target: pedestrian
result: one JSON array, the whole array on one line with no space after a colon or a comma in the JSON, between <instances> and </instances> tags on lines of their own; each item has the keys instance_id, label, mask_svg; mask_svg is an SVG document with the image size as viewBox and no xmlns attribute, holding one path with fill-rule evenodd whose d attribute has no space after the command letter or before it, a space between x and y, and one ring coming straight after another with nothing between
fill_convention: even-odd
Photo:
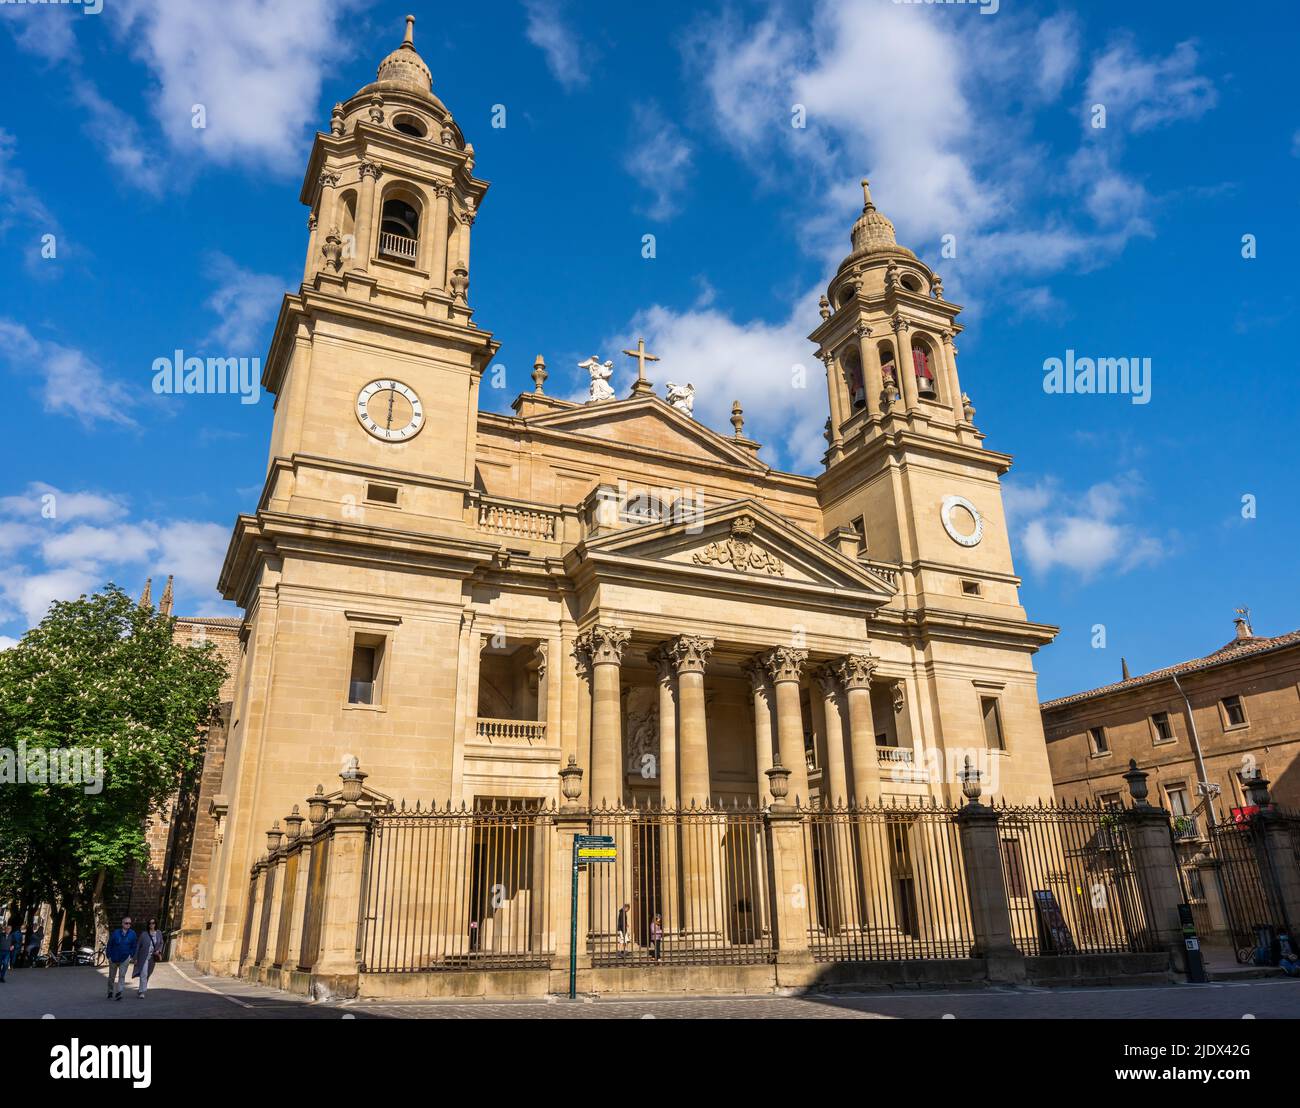
<instances>
[{"instance_id":1,"label":"pedestrian","mask_svg":"<svg viewBox=\"0 0 1300 1108\"><path fill-rule=\"evenodd\" d=\"M663 932L661 914L656 914L653 918L650 928L650 935L653 946L653 957L656 962L660 962L662 958Z\"/></svg>"},{"instance_id":2,"label":"pedestrian","mask_svg":"<svg viewBox=\"0 0 1300 1108\"><path fill-rule=\"evenodd\" d=\"M1300 959L1291 941L1290 935L1285 929L1278 934L1279 954L1279 965L1287 975L1293 977L1300 976Z\"/></svg>"},{"instance_id":3,"label":"pedestrian","mask_svg":"<svg viewBox=\"0 0 1300 1108\"><path fill-rule=\"evenodd\" d=\"M6 922L0 929L0 983L4 983L11 957L13 941L12 926Z\"/></svg>"},{"instance_id":4,"label":"pedestrian","mask_svg":"<svg viewBox=\"0 0 1300 1108\"><path fill-rule=\"evenodd\" d=\"M630 937L630 905L625 903L618 911L616 924L618 949L620 956L625 958L628 953L628 945Z\"/></svg>"},{"instance_id":5,"label":"pedestrian","mask_svg":"<svg viewBox=\"0 0 1300 1108\"><path fill-rule=\"evenodd\" d=\"M162 935L157 926L156 918L149 918L145 932L140 933L135 952L135 966L133 976L139 980L138 997L142 1000L146 994L149 979L154 963L161 956L163 942Z\"/></svg>"},{"instance_id":6,"label":"pedestrian","mask_svg":"<svg viewBox=\"0 0 1300 1108\"><path fill-rule=\"evenodd\" d=\"M121 1001L122 990L126 983L127 963L135 954L138 941L137 933L132 929L132 921L130 916L123 916L120 927L111 932L106 947L106 952L109 963L108 991L107 999Z\"/></svg>"}]
</instances>

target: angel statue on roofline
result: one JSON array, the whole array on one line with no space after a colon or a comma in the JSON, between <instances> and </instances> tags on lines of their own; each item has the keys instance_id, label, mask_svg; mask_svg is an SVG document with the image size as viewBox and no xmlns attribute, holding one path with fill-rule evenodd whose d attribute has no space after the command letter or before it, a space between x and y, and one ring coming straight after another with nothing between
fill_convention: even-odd
<instances>
[{"instance_id":1,"label":"angel statue on roofline","mask_svg":"<svg viewBox=\"0 0 1300 1108\"><path fill-rule=\"evenodd\" d=\"M667 382L667 400L670 405L693 418L693 407L695 391L693 384L679 384Z\"/></svg>"},{"instance_id":2,"label":"angel statue on roofline","mask_svg":"<svg viewBox=\"0 0 1300 1108\"><path fill-rule=\"evenodd\" d=\"M613 365L612 361L607 360L602 363L596 354L577 364L579 368L589 371L590 381L589 403L609 400L614 397L614 391L609 382L612 375Z\"/></svg>"}]
</instances>

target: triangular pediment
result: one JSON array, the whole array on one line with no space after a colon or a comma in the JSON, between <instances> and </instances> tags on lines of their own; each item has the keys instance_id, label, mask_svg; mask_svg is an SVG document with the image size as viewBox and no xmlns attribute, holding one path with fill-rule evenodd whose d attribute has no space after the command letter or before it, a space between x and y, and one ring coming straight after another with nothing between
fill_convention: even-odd
<instances>
[{"instance_id":1,"label":"triangular pediment","mask_svg":"<svg viewBox=\"0 0 1300 1108\"><path fill-rule=\"evenodd\" d=\"M610 532L584 541L579 555L585 560L611 566L623 561L670 572L731 576L737 588L814 588L869 595L883 602L894 596L894 587L862 564L846 556L754 500L746 499L725 504L689 519L662 521Z\"/></svg>"},{"instance_id":2,"label":"triangular pediment","mask_svg":"<svg viewBox=\"0 0 1300 1108\"><path fill-rule=\"evenodd\" d=\"M529 426L600 440L622 447L631 447L654 451L688 464L692 460L743 466L748 469L762 471L769 468L756 458L753 451L706 427L655 395L587 404L530 418Z\"/></svg>"}]
</instances>

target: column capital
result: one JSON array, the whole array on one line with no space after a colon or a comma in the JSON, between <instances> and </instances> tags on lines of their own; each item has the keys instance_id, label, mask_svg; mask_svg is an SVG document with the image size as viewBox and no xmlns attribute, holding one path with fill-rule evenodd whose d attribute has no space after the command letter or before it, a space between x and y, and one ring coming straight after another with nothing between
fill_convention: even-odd
<instances>
[{"instance_id":1,"label":"column capital","mask_svg":"<svg viewBox=\"0 0 1300 1108\"><path fill-rule=\"evenodd\" d=\"M673 660L666 649L666 645L662 645L653 649L647 653L647 660L655 667L657 681L660 686L670 687L676 673Z\"/></svg>"},{"instance_id":2,"label":"column capital","mask_svg":"<svg viewBox=\"0 0 1300 1108\"><path fill-rule=\"evenodd\" d=\"M703 673L714 646L714 639L691 635L682 635L664 644L663 648L679 675L692 672Z\"/></svg>"},{"instance_id":3,"label":"column capital","mask_svg":"<svg viewBox=\"0 0 1300 1108\"><path fill-rule=\"evenodd\" d=\"M870 653L847 655L835 661L832 665L837 677L846 690L869 688L871 683L871 677L878 664L878 660Z\"/></svg>"},{"instance_id":4,"label":"column capital","mask_svg":"<svg viewBox=\"0 0 1300 1108\"><path fill-rule=\"evenodd\" d=\"M770 692L768 675L761 655L756 655L742 663L741 670L750 679L752 693L765 696Z\"/></svg>"},{"instance_id":5,"label":"column capital","mask_svg":"<svg viewBox=\"0 0 1300 1108\"><path fill-rule=\"evenodd\" d=\"M816 667L811 675L817 682L825 698L832 698L839 693L839 679L830 664Z\"/></svg>"},{"instance_id":6,"label":"column capital","mask_svg":"<svg viewBox=\"0 0 1300 1108\"><path fill-rule=\"evenodd\" d=\"M799 681L803 667L807 659L807 651L788 647L774 647L762 655L762 662L773 684Z\"/></svg>"},{"instance_id":7,"label":"column capital","mask_svg":"<svg viewBox=\"0 0 1300 1108\"><path fill-rule=\"evenodd\" d=\"M574 653L576 658L580 653L585 656L586 664L590 666L605 664L617 665L621 663L622 655L630 636L627 630L611 626L598 624L581 633L575 640Z\"/></svg>"}]
</instances>

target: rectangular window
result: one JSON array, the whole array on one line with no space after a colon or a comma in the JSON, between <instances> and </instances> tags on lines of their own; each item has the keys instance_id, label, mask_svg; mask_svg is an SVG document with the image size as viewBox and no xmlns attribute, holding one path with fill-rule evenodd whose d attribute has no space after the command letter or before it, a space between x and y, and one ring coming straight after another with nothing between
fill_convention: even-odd
<instances>
[{"instance_id":1,"label":"rectangular window","mask_svg":"<svg viewBox=\"0 0 1300 1108\"><path fill-rule=\"evenodd\" d=\"M989 749L1005 750L1005 742L1000 712L1000 705L997 697L981 697L980 701L986 744Z\"/></svg>"},{"instance_id":2,"label":"rectangular window","mask_svg":"<svg viewBox=\"0 0 1300 1108\"><path fill-rule=\"evenodd\" d=\"M981 587L979 582L970 580L962 579L961 586L963 595L977 597L981 595Z\"/></svg>"},{"instance_id":3,"label":"rectangular window","mask_svg":"<svg viewBox=\"0 0 1300 1108\"><path fill-rule=\"evenodd\" d=\"M1232 695L1222 699L1221 703L1226 727L1237 727L1246 725L1247 721L1243 703L1240 695Z\"/></svg>"},{"instance_id":4,"label":"rectangular window","mask_svg":"<svg viewBox=\"0 0 1300 1108\"><path fill-rule=\"evenodd\" d=\"M1106 735L1104 727L1093 727L1088 729L1088 733L1092 752L1095 755L1103 754L1109 751L1108 741Z\"/></svg>"},{"instance_id":5,"label":"rectangular window","mask_svg":"<svg viewBox=\"0 0 1300 1108\"><path fill-rule=\"evenodd\" d=\"M354 636L348 687L348 704L373 706L381 703L382 672L385 641L382 636L358 633Z\"/></svg>"},{"instance_id":6,"label":"rectangular window","mask_svg":"<svg viewBox=\"0 0 1300 1108\"><path fill-rule=\"evenodd\" d=\"M1101 807L1105 809L1113 809L1122 808L1121 794L1117 791L1111 791L1098 794L1098 801Z\"/></svg>"},{"instance_id":7,"label":"rectangular window","mask_svg":"<svg viewBox=\"0 0 1300 1108\"><path fill-rule=\"evenodd\" d=\"M1168 712L1162 711L1153 714L1151 718L1156 742L1165 742L1172 741L1175 737Z\"/></svg>"},{"instance_id":8,"label":"rectangular window","mask_svg":"<svg viewBox=\"0 0 1300 1108\"><path fill-rule=\"evenodd\" d=\"M1007 882L1007 893L1012 898L1027 898L1028 888L1025 876L1021 846L1018 840L1013 838L1004 838L1002 844L1004 866Z\"/></svg>"},{"instance_id":9,"label":"rectangular window","mask_svg":"<svg viewBox=\"0 0 1300 1108\"><path fill-rule=\"evenodd\" d=\"M1166 786L1168 809L1174 817L1190 816L1191 812L1189 801L1189 796L1185 783L1179 783Z\"/></svg>"},{"instance_id":10,"label":"rectangular window","mask_svg":"<svg viewBox=\"0 0 1300 1108\"><path fill-rule=\"evenodd\" d=\"M398 487L368 483L366 497L371 502L390 505L398 505Z\"/></svg>"}]
</instances>

